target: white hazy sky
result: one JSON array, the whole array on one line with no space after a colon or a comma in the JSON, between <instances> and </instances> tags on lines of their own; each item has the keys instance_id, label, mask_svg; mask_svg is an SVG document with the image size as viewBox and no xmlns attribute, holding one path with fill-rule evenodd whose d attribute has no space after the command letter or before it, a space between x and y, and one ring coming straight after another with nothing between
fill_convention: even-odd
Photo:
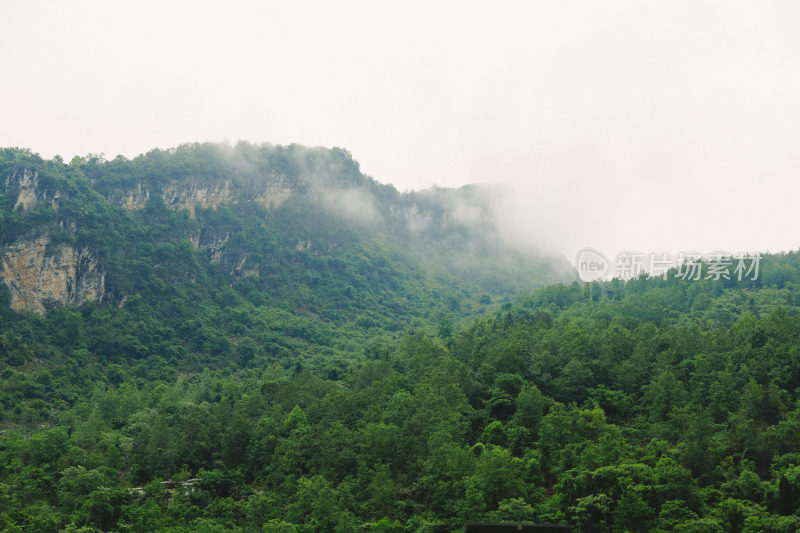
<instances>
[{"instance_id":1,"label":"white hazy sky","mask_svg":"<svg viewBox=\"0 0 800 533\"><path fill-rule=\"evenodd\" d=\"M45 156L95 153L134 156L149 149L194 141L240 140L346 147L367 173L402 190L482 182L510 184L514 191L499 213L510 237L549 244L572 258L580 247L592 246L612 255L623 250L663 252L729 250L788 250L800 247L800 1L560 1L494 2L135 1L0 1L0 146L26 146Z\"/></svg>"}]
</instances>

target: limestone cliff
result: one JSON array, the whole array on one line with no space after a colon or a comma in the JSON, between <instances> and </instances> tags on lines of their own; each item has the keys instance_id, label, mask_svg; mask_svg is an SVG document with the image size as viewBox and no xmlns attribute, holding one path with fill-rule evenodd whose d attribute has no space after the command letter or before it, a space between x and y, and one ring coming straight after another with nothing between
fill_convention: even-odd
<instances>
[{"instance_id":1,"label":"limestone cliff","mask_svg":"<svg viewBox=\"0 0 800 533\"><path fill-rule=\"evenodd\" d=\"M212 265L216 265L224 271L233 276L240 276L244 277L259 274L259 266L247 252L232 252L227 246L230 237L230 233L219 234L211 228L205 228L197 235L189 237L195 249L207 251L209 261Z\"/></svg>"},{"instance_id":2,"label":"limestone cliff","mask_svg":"<svg viewBox=\"0 0 800 533\"><path fill-rule=\"evenodd\" d=\"M15 310L24 310L42 314L51 309L65 305L78 305L87 301L102 302L105 294L105 276L91 250L64 243L53 244L47 236L22 237L13 242L2 247L2 254L0 258L0 277L11 293L11 308Z\"/></svg>"},{"instance_id":3,"label":"limestone cliff","mask_svg":"<svg viewBox=\"0 0 800 533\"><path fill-rule=\"evenodd\" d=\"M0 279L10 291L12 309L44 314L50 310L65 305L79 305L87 301L102 303L106 297L105 271L98 265L95 255L90 249L65 243L53 243L47 235L33 237L28 234L0 247ZM161 186L139 183L128 189L113 189L105 194L106 201L129 210L144 209L153 194L159 195L167 206L173 209L187 209L193 217L196 208L216 208L222 205L250 200L269 208L279 206L292 192L292 188L278 177L265 182L243 186L228 181L212 183L191 180L172 182ZM45 202L58 210L59 200L66 197L62 191L47 186L36 170L25 169L10 172L2 182L6 197L10 199L9 206L22 211L32 211ZM214 231L206 231L192 239L195 248L208 251L209 262L233 276L258 275L259 267L247 253L233 252L227 249L228 234L217 235ZM57 229L75 234L75 222L61 220Z\"/></svg>"},{"instance_id":4,"label":"limestone cliff","mask_svg":"<svg viewBox=\"0 0 800 533\"><path fill-rule=\"evenodd\" d=\"M5 194L10 197L14 198L13 208L28 211L34 209L39 203L44 202L50 203L52 207L57 208L59 199L62 197L62 192L40 186L38 172L34 170L26 169L25 170L15 171L6 176L4 183Z\"/></svg>"},{"instance_id":5,"label":"limestone cliff","mask_svg":"<svg viewBox=\"0 0 800 533\"><path fill-rule=\"evenodd\" d=\"M174 182L164 186L160 193L166 206L175 209L188 209L192 217L196 207L205 208L216 208L222 205L244 201L253 201L267 208L278 206L292 194L292 189L282 179L274 177L270 182L249 186L236 186L230 180L219 183L206 185L199 181Z\"/></svg>"},{"instance_id":6,"label":"limestone cliff","mask_svg":"<svg viewBox=\"0 0 800 533\"><path fill-rule=\"evenodd\" d=\"M207 182L203 180L195 180L175 181L156 188L155 194L160 195L167 207L174 209L187 209L193 217L197 208L216 208L222 205L246 201L252 201L268 208L277 207L292 194L293 188L282 178L274 175L271 179L262 183L246 185L237 185L228 180L221 182ZM145 208L152 194L148 186L138 183L135 187L128 189L115 189L106 194L106 199L111 203L129 210L137 210Z\"/></svg>"},{"instance_id":7,"label":"limestone cliff","mask_svg":"<svg viewBox=\"0 0 800 533\"><path fill-rule=\"evenodd\" d=\"M121 189L116 189L107 195L106 199L111 203L129 210L137 210L142 209L146 206L150 196L150 191L140 183L135 188L127 190Z\"/></svg>"}]
</instances>

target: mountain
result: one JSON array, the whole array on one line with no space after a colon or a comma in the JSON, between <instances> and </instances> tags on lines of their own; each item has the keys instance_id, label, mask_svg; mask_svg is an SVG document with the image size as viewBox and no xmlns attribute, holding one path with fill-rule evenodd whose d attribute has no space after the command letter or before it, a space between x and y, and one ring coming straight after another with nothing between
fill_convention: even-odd
<instances>
[{"instance_id":1,"label":"mountain","mask_svg":"<svg viewBox=\"0 0 800 533\"><path fill-rule=\"evenodd\" d=\"M576 532L797 532L800 522L800 252L764 255L756 277L688 280L674 275L579 284L562 261L507 245L493 224L494 190L476 186L403 193L363 175L346 151L273 146L196 144L128 159L76 158L68 164L14 148L0 151L3 292L0 298L0 531L241 532L453 532L469 521L570 523Z\"/></svg>"},{"instance_id":2,"label":"mountain","mask_svg":"<svg viewBox=\"0 0 800 533\"><path fill-rule=\"evenodd\" d=\"M327 318L350 318L359 311L383 312L381 319L394 321L409 316L407 308L390 310L380 303L381 290L398 287L427 307L437 307L434 300L459 299L465 292L478 291L499 298L548 282L571 278L566 262L505 246L493 223L492 190L476 186L401 193L362 174L356 161L345 150L241 144L234 146L206 144L185 145L171 150L155 150L129 161L121 157L107 162L96 156L74 159L67 165L58 159L48 162L24 150L3 149L0 158L0 173L4 185L2 201L2 279L10 293L12 309L44 314L51 309L90 302L100 305L118 305L137 294L150 301L156 286L225 283L242 296L275 301L294 311L304 307ZM415 293L400 281L412 279L421 288L428 281L447 294Z\"/></svg>"},{"instance_id":3,"label":"mountain","mask_svg":"<svg viewBox=\"0 0 800 533\"><path fill-rule=\"evenodd\" d=\"M3 178L0 275L11 309L57 319L79 308L84 327L105 330L110 337L87 346L91 353L108 360L134 353L139 358L168 353L171 366L194 371L203 366L239 364L233 355L239 345L255 342L266 361L294 365L336 342L361 353L364 340L396 335L407 328L437 329L440 320L458 321L528 288L574 277L565 261L505 245L493 223L492 190L476 186L401 193L362 174L356 161L345 150L240 143L235 146L196 143L169 150L154 150L131 160L120 157L106 162L100 157L44 160L27 150L7 149L0 152L0 174ZM231 307L250 314L253 331L246 332L222 315ZM157 341L146 332L163 331Z\"/></svg>"}]
</instances>

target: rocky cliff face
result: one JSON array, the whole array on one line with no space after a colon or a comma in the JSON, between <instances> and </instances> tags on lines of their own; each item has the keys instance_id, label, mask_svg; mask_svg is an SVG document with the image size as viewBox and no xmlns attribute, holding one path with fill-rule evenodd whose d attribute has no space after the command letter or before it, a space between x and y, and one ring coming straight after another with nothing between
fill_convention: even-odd
<instances>
[{"instance_id":1,"label":"rocky cliff face","mask_svg":"<svg viewBox=\"0 0 800 533\"><path fill-rule=\"evenodd\" d=\"M161 195L166 205L174 209L188 209L193 216L196 207L205 208L216 208L225 204L243 201L252 201L258 203L267 208L278 206L292 194L292 189L279 178L267 184L250 187L235 186L229 180L219 184L205 185L194 182L180 182L167 185L163 187Z\"/></svg>"},{"instance_id":2,"label":"rocky cliff face","mask_svg":"<svg viewBox=\"0 0 800 533\"><path fill-rule=\"evenodd\" d=\"M158 193L167 207L174 209L187 209L193 217L197 208L216 208L222 205L244 201L253 201L267 208L277 207L293 193L293 188L277 176L268 182L249 186L237 186L228 180L221 183L206 184L201 181L182 181L165 184ZM137 210L145 207L150 198L150 190L141 183L130 189L113 191L105 197L111 203L129 210Z\"/></svg>"},{"instance_id":3,"label":"rocky cliff face","mask_svg":"<svg viewBox=\"0 0 800 533\"><path fill-rule=\"evenodd\" d=\"M58 201L62 195L61 191L44 188L39 185L39 174L35 171L26 169L19 171L15 171L8 175L4 182L4 187L6 195L15 198L13 208L28 211L35 208L40 202L49 202L53 208L58 208Z\"/></svg>"},{"instance_id":4,"label":"rocky cliff face","mask_svg":"<svg viewBox=\"0 0 800 533\"><path fill-rule=\"evenodd\" d=\"M54 244L46 234L38 237L24 236L0 248L0 279L10 291L12 309L44 314L50 310L65 305L79 305L87 301L102 303L106 297L105 274L92 251L65 243ZM170 183L157 188L152 194L160 195L167 206L173 209L187 209L193 217L196 208L216 208L222 205L250 200L269 208L276 207L292 194L293 188L278 176L266 182L243 186L228 181L210 184L190 180ZM29 211L45 202L58 209L59 200L66 197L63 192L44 186L37 171L28 169L11 172L2 183L6 195L13 203L13 208ZM229 235L206 231L192 239L195 248L208 251L209 261L233 276L257 275L260 267L245 253L232 254L226 247ZM151 197L151 187L140 183L130 189L117 189L106 194L106 201L129 210L144 209ZM75 233L75 226L65 227L62 221L59 230Z\"/></svg>"},{"instance_id":5,"label":"rocky cliff face","mask_svg":"<svg viewBox=\"0 0 800 533\"><path fill-rule=\"evenodd\" d=\"M369 184L357 171L342 171L339 165L316 167L303 164L294 171L291 161L273 170L248 172L232 165L227 178L219 171L211 175L193 175L191 171L165 174L170 178L160 178L158 172L136 180L95 181L94 175L77 175L69 182L58 170L44 166L13 166L0 180L6 208L30 213L37 218L35 231L45 235L36 237L21 228L22 237L4 236L0 246L0 279L10 290L12 308L43 314L53 308L65 305L78 305L87 301L102 303L109 298L107 291L124 300L115 287L106 287L106 276L91 249L53 241L46 234L77 234L82 229L81 213L101 213L108 206L96 193L102 194L107 202L131 211L142 210L152 201L161 199L169 209L186 210L194 218L196 209L214 209L227 205L252 202L269 209L278 207L291 196L300 195L305 201L360 227L375 227L423 238L438 239L438 232L451 231L452 235L463 235L462 241L470 243L474 235L482 235L481 226L492 226L480 201L485 195L466 188L458 191L438 190L416 193L408 197ZM196 250L205 252L207 260L218 271L234 277L258 276L265 266L260 255L241 248L228 232L192 224L187 232ZM311 243L307 236L296 235L290 241L297 251L319 255L332 248L332 243ZM73 193L73 199L87 202L91 209L83 210L67 203ZM38 212L44 206L63 211L54 215L50 209Z\"/></svg>"},{"instance_id":6,"label":"rocky cliff face","mask_svg":"<svg viewBox=\"0 0 800 533\"><path fill-rule=\"evenodd\" d=\"M234 195L229 181L222 184L207 186L189 182L176 184L171 184L164 187L162 191L162 195L165 205L174 209L188 209L191 215L194 216L195 207L206 208L215 208L223 204L230 203L234 200Z\"/></svg>"},{"instance_id":7,"label":"rocky cliff face","mask_svg":"<svg viewBox=\"0 0 800 533\"><path fill-rule=\"evenodd\" d=\"M230 275L239 277L240 276L244 277L259 274L259 266L248 253L244 252L232 253L227 246L230 237L230 233L219 234L212 229L206 228L196 235L189 238L195 249L207 251L209 263L217 266Z\"/></svg>"},{"instance_id":8,"label":"rocky cliff face","mask_svg":"<svg viewBox=\"0 0 800 533\"><path fill-rule=\"evenodd\" d=\"M135 188L128 190L117 189L108 194L106 198L110 203L124 208L128 210L137 210L142 209L146 206L150 196L150 191L139 182Z\"/></svg>"},{"instance_id":9,"label":"rocky cliff face","mask_svg":"<svg viewBox=\"0 0 800 533\"><path fill-rule=\"evenodd\" d=\"M40 314L44 314L51 309L65 305L78 305L87 301L102 303L105 293L105 276L91 250L67 244L52 244L46 235L33 238L23 237L2 247L2 258L0 262L0 278L10 291L11 297L11 308L15 310L25 310Z\"/></svg>"}]
</instances>

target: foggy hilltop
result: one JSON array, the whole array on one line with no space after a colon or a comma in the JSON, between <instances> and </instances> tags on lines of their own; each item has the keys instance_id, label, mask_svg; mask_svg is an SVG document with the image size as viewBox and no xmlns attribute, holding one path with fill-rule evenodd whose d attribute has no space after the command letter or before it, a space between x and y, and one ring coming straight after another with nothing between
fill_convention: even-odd
<instances>
[{"instance_id":1,"label":"foggy hilltop","mask_svg":"<svg viewBox=\"0 0 800 533\"><path fill-rule=\"evenodd\" d=\"M496 224L496 199L503 194L497 187L474 185L454 189L438 188L404 193L364 175L347 150L239 143L235 145L194 143L167 150L155 149L138 157L107 160L95 154L69 161L45 160L27 150L3 149L0 170L4 186L1 278L10 295L12 309L40 313L67 304L89 303L119 305L137 292L137 282L128 267L147 248L164 246L187 247L184 266L167 272L166 279L182 284L203 275L226 274L231 284L252 276L268 293L284 263L294 263L298 276L288 283L296 288L327 284L313 266L359 250L381 265L358 276L396 276L399 262L423 278L435 278L452 292L475 290L475 297L499 298L549 282L575 279L568 262L557 255L506 240ZM149 257L140 267L158 269L158 260ZM336 278L349 274L332 270L327 274ZM289 287L275 286L275 293L287 292ZM371 257L370 247L378 247L377 257Z\"/></svg>"}]
</instances>

